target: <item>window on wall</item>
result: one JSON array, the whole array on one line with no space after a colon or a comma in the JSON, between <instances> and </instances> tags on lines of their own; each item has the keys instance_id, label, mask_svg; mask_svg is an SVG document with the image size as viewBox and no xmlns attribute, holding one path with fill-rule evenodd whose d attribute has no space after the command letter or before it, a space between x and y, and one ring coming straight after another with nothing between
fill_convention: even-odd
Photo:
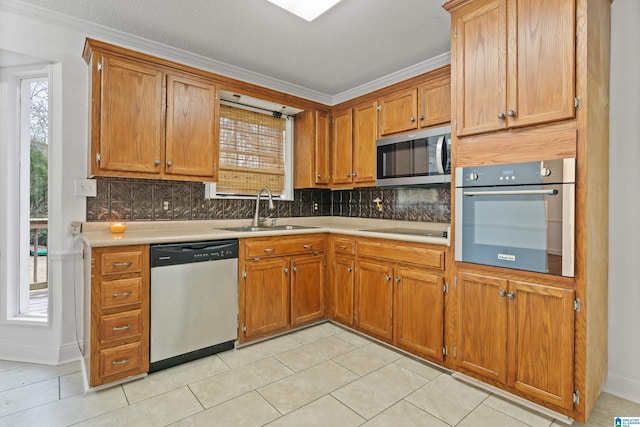
<instances>
[{"instance_id":1,"label":"window on wall","mask_svg":"<svg viewBox=\"0 0 640 427\"><path fill-rule=\"evenodd\" d=\"M219 171L219 180L215 185L215 196L232 197L255 196L261 188L266 187L270 189L275 197L286 200L291 200L293 195L293 116L281 111L286 110L295 114L296 110L280 106L276 104L243 96L241 100L248 103L221 100L220 111Z\"/></svg>"}]
</instances>

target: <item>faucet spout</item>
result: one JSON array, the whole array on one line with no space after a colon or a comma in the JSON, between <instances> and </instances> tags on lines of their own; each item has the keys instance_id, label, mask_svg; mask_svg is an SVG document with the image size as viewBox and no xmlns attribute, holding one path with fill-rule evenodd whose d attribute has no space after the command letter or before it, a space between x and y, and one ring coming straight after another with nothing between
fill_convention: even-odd
<instances>
[{"instance_id":1,"label":"faucet spout","mask_svg":"<svg viewBox=\"0 0 640 427\"><path fill-rule=\"evenodd\" d=\"M255 211L252 223L252 227L258 227L260 221L259 212L260 201L263 191L267 191L268 201L268 208L270 211L274 211L275 207L272 196L272 193L270 189L266 187L264 187L259 190L257 195L256 202Z\"/></svg>"}]
</instances>

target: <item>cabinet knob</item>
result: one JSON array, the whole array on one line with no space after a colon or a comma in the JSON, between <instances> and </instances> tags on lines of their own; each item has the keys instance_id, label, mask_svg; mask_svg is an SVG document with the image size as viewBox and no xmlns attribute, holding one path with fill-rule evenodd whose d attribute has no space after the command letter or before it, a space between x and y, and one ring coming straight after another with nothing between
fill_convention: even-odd
<instances>
[{"instance_id":1,"label":"cabinet knob","mask_svg":"<svg viewBox=\"0 0 640 427\"><path fill-rule=\"evenodd\" d=\"M352 176L351 173L346 173L346 177L351 177Z\"/></svg>"},{"instance_id":2,"label":"cabinet knob","mask_svg":"<svg viewBox=\"0 0 640 427\"><path fill-rule=\"evenodd\" d=\"M497 116L499 120L505 120L506 118L506 116L504 112L499 112Z\"/></svg>"},{"instance_id":3,"label":"cabinet knob","mask_svg":"<svg viewBox=\"0 0 640 427\"><path fill-rule=\"evenodd\" d=\"M155 162L154 162L156 166L158 166L162 163L161 162L160 160L155 160Z\"/></svg>"},{"instance_id":4,"label":"cabinet knob","mask_svg":"<svg viewBox=\"0 0 640 427\"><path fill-rule=\"evenodd\" d=\"M289 268L284 267L286 268L283 269L284 273L288 273L289 272Z\"/></svg>"},{"instance_id":5,"label":"cabinet knob","mask_svg":"<svg viewBox=\"0 0 640 427\"><path fill-rule=\"evenodd\" d=\"M410 120L411 122L415 122L416 120L416 118L415 117L411 117Z\"/></svg>"},{"instance_id":6,"label":"cabinet knob","mask_svg":"<svg viewBox=\"0 0 640 427\"><path fill-rule=\"evenodd\" d=\"M507 293L507 298L511 300L515 298L515 292L511 291L512 292Z\"/></svg>"},{"instance_id":7,"label":"cabinet knob","mask_svg":"<svg viewBox=\"0 0 640 427\"><path fill-rule=\"evenodd\" d=\"M516 116L516 112L513 110L508 110L507 115L510 117L514 117Z\"/></svg>"},{"instance_id":8,"label":"cabinet knob","mask_svg":"<svg viewBox=\"0 0 640 427\"><path fill-rule=\"evenodd\" d=\"M295 265L293 268L292 266L292 271L295 272L297 272L297 268Z\"/></svg>"},{"instance_id":9,"label":"cabinet knob","mask_svg":"<svg viewBox=\"0 0 640 427\"><path fill-rule=\"evenodd\" d=\"M391 279L391 276L388 275L384 278L388 281L392 280Z\"/></svg>"},{"instance_id":10,"label":"cabinet knob","mask_svg":"<svg viewBox=\"0 0 640 427\"><path fill-rule=\"evenodd\" d=\"M358 176L357 172L355 172L351 175L354 177L357 177Z\"/></svg>"},{"instance_id":11,"label":"cabinet knob","mask_svg":"<svg viewBox=\"0 0 640 427\"><path fill-rule=\"evenodd\" d=\"M396 283L400 283L401 282L401 278L400 277L396 277L395 281Z\"/></svg>"},{"instance_id":12,"label":"cabinet knob","mask_svg":"<svg viewBox=\"0 0 640 427\"><path fill-rule=\"evenodd\" d=\"M419 118L419 120L423 121L425 118L425 116L424 115L420 115Z\"/></svg>"},{"instance_id":13,"label":"cabinet knob","mask_svg":"<svg viewBox=\"0 0 640 427\"><path fill-rule=\"evenodd\" d=\"M167 166L170 167L172 166L172 161L167 161Z\"/></svg>"},{"instance_id":14,"label":"cabinet knob","mask_svg":"<svg viewBox=\"0 0 640 427\"><path fill-rule=\"evenodd\" d=\"M502 289L501 289L498 294L501 297L505 297L506 295L506 291Z\"/></svg>"},{"instance_id":15,"label":"cabinet knob","mask_svg":"<svg viewBox=\"0 0 640 427\"><path fill-rule=\"evenodd\" d=\"M321 178L322 177L321 174L318 173L317 176L317 178Z\"/></svg>"},{"instance_id":16,"label":"cabinet knob","mask_svg":"<svg viewBox=\"0 0 640 427\"><path fill-rule=\"evenodd\" d=\"M351 267L347 267L346 271L348 272L352 272L353 271Z\"/></svg>"}]
</instances>

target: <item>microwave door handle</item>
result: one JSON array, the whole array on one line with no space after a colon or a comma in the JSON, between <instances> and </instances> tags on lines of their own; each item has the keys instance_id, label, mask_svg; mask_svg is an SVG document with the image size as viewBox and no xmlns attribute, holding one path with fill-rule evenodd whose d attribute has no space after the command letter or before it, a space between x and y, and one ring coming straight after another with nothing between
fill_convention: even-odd
<instances>
[{"instance_id":1,"label":"microwave door handle","mask_svg":"<svg viewBox=\"0 0 640 427\"><path fill-rule=\"evenodd\" d=\"M442 136L440 136L437 142L436 149L436 159L437 169L439 174L442 175L446 172L444 171L443 154L443 148L445 137L443 134Z\"/></svg>"},{"instance_id":2,"label":"microwave door handle","mask_svg":"<svg viewBox=\"0 0 640 427\"><path fill-rule=\"evenodd\" d=\"M485 191L464 191L463 194L465 196L499 196L522 195L557 195L559 190L553 189L547 190L507 190Z\"/></svg>"}]
</instances>

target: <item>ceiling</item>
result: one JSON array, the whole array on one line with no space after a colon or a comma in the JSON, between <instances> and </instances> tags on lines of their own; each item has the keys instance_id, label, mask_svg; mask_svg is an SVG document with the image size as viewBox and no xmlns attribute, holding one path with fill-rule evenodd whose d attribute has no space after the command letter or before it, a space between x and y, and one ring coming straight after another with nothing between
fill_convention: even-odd
<instances>
[{"instance_id":1,"label":"ceiling","mask_svg":"<svg viewBox=\"0 0 640 427\"><path fill-rule=\"evenodd\" d=\"M308 22L264 0L120 0L98 1L76 0L22 0L27 3L137 36L299 87L332 97L449 52L450 48L450 16L442 7L443 0L344 0L312 22Z\"/></svg>"}]
</instances>

